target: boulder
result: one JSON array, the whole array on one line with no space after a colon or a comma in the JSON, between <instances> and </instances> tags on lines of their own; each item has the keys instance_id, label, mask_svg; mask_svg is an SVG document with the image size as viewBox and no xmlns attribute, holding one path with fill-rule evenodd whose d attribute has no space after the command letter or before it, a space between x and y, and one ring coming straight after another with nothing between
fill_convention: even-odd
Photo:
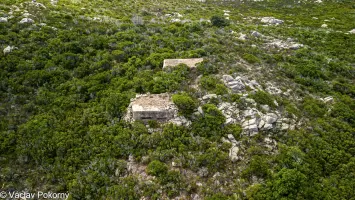
<instances>
[{"instance_id":1,"label":"boulder","mask_svg":"<svg viewBox=\"0 0 355 200\"><path fill-rule=\"evenodd\" d=\"M181 22L181 20L177 18L173 18L175 19L171 19L172 24L173 23L177 22Z\"/></svg>"},{"instance_id":2,"label":"boulder","mask_svg":"<svg viewBox=\"0 0 355 200\"><path fill-rule=\"evenodd\" d=\"M276 122L278 118L276 114L272 113L268 113L268 114L262 117L262 121L263 119L267 124L271 124Z\"/></svg>"},{"instance_id":3,"label":"boulder","mask_svg":"<svg viewBox=\"0 0 355 200\"><path fill-rule=\"evenodd\" d=\"M198 111L202 116L204 114L203 110L201 106L199 106L197 110L198 110Z\"/></svg>"},{"instance_id":4,"label":"boulder","mask_svg":"<svg viewBox=\"0 0 355 200\"><path fill-rule=\"evenodd\" d=\"M240 160L239 155L238 157L239 147L235 146L231 147L233 148L230 148L229 152L229 156L232 162L236 162L236 161Z\"/></svg>"},{"instance_id":5,"label":"boulder","mask_svg":"<svg viewBox=\"0 0 355 200\"><path fill-rule=\"evenodd\" d=\"M277 24L281 24L285 21L278 19L277 19L273 17L263 17L261 20L262 23L272 24L279 25Z\"/></svg>"},{"instance_id":6,"label":"boulder","mask_svg":"<svg viewBox=\"0 0 355 200\"><path fill-rule=\"evenodd\" d=\"M235 81L234 80L234 78L230 75L223 75L223 80L228 83L229 82Z\"/></svg>"},{"instance_id":7,"label":"boulder","mask_svg":"<svg viewBox=\"0 0 355 200\"><path fill-rule=\"evenodd\" d=\"M22 24L29 23L30 24L34 23L34 20L30 18L24 18L18 23Z\"/></svg>"},{"instance_id":8,"label":"boulder","mask_svg":"<svg viewBox=\"0 0 355 200\"><path fill-rule=\"evenodd\" d=\"M238 39L244 41L248 38L247 37L246 34L240 33L240 35Z\"/></svg>"},{"instance_id":9,"label":"boulder","mask_svg":"<svg viewBox=\"0 0 355 200\"><path fill-rule=\"evenodd\" d=\"M12 46L6 46L8 47L4 48L3 53L5 55L11 53L14 49L18 49L16 47Z\"/></svg>"},{"instance_id":10,"label":"boulder","mask_svg":"<svg viewBox=\"0 0 355 200\"><path fill-rule=\"evenodd\" d=\"M264 124L265 126L265 121L261 120L258 125L259 130L260 129L263 128Z\"/></svg>"},{"instance_id":11,"label":"boulder","mask_svg":"<svg viewBox=\"0 0 355 200\"><path fill-rule=\"evenodd\" d=\"M329 26L327 24L323 24L322 23L321 28L327 28Z\"/></svg>"},{"instance_id":12,"label":"boulder","mask_svg":"<svg viewBox=\"0 0 355 200\"><path fill-rule=\"evenodd\" d=\"M254 99L246 98L245 97L245 102L253 105L254 106L256 106L256 103Z\"/></svg>"},{"instance_id":13,"label":"boulder","mask_svg":"<svg viewBox=\"0 0 355 200\"><path fill-rule=\"evenodd\" d=\"M259 37L257 38L264 36L262 34L256 31L253 31L251 34L252 36L257 37Z\"/></svg>"},{"instance_id":14,"label":"boulder","mask_svg":"<svg viewBox=\"0 0 355 200\"><path fill-rule=\"evenodd\" d=\"M243 122L242 127L250 127L248 126L252 125L256 124L256 120L254 117L253 119L247 120Z\"/></svg>"},{"instance_id":15,"label":"boulder","mask_svg":"<svg viewBox=\"0 0 355 200\"><path fill-rule=\"evenodd\" d=\"M7 23L8 22L8 18L4 17L0 17L0 23Z\"/></svg>"},{"instance_id":16,"label":"boulder","mask_svg":"<svg viewBox=\"0 0 355 200\"><path fill-rule=\"evenodd\" d=\"M174 161L171 163L172 167L181 167L182 166L180 162L174 162Z\"/></svg>"},{"instance_id":17,"label":"boulder","mask_svg":"<svg viewBox=\"0 0 355 200\"><path fill-rule=\"evenodd\" d=\"M222 102L218 108L219 110L223 110L228 108L231 107L231 104L227 102L223 102L223 104Z\"/></svg>"},{"instance_id":18,"label":"boulder","mask_svg":"<svg viewBox=\"0 0 355 200\"><path fill-rule=\"evenodd\" d=\"M282 123L281 128L281 130L288 130L289 129L289 125L285 123Z\"/></svg>"},{"instance_id":19,"label":"boulder","mask_svg":"<svg viewBox=\"0 0 355 200\"><path fill-rule=\"evenodd\" d=\"M233 146L238 144L237 140L236 140L232 134L228 134L227 137L229 140L233 145Z\"/></svg>"},{"instance_id":20,"label":"boulder","mask_svg":"<svg viewBox=\"0 0 355 200\"><path fill-rule=\"evenodd\" d=\"M268 130L272 129L273 127L273 125L271 124L265 124L263 128L263 129Z\"/></svg>"},{"instance_id":21,"label":"boulder","mask_svg":"<svg viewBox=\"0 0 355 200\"><path fill-rule=\"evenodd\" d=\"M217 98L217 95L215 94L208 94L202 97L203 100L208 100L213 98Z\"/></svg>"},{"instance_id":22,"label":"boulder","mask_svg":"<svg viewBox=\"0 0 355 200\"><path fill-rule=\"evenodd\" d=\"M351 34L355 34L355 29L352 30L348 32Z\"/></svg>"},{"instance_id":23,"label":"boulder","mask_svg":"<svg viewBox=\"0 0 355 200\"><path fill-rule=\"evenodd\" d=\"M234 80L236 81L229 82L228 85L233 92L237 92L241 91L245 89L245 86L241 80Z\"/></svg>"},{"instance_id":24,"label":"boulder","mask_svg":"<svg viewBox=\"0 0 355 200\"><path fill-rule=\"evenodd\" d=\"M51 5L56 6L58 2L58 0L50 0Z\"/></svg>"},{"instance_id":25,"label":"boulder","mask_svg":"<svg viewBox=\"0 0 355 200\"><path fill-rule=\"evenodd\" d=\"M329 97L324 98L323 101L325 103L332 103L334 101L333 97L329 96Z\"/></svg>"},{"instance_id":26,"label":"boulder","mask_svg":"<svg viewBox=\"0 0 355 200\"><path fill-rule=\"evenodd\" d=\"M229 116L226 120L226 123L224 124L232 124L236 122L235 119L234 119L230 117Z\"/></svg>"},{"instance_id":27,"label":"boulder","mask_svg":"<svg viewBox=\"0 0 355 200\"><path fill-rule=\"evenodd\" d=\"M295 44L291 44L289 47L289 49L294 50L296 50L301 48L305 45L296 43Z\"/></svg>"},{"instance_id":28,"label":"boulder","mask_svg":"<svg viewBox=\"0 0 355 200\"><path fill-rule=\"evenodd\" d=\"M261 105L260 107L266 112L268 112L270 109L271 108L267 105Z\"/></svg>"}]
</instances>

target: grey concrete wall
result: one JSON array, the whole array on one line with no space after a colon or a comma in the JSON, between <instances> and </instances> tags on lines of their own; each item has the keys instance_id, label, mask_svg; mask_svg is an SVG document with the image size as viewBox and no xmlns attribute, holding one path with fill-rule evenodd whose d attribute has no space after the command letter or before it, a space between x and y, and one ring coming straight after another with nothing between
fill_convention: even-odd
<instances>
[{"instance_id":1,"label":"grey concrete wall","mask_svg":"<svg viewBox=\"0 0 355 200\"><path fill-rule=\"evenodd\" d=\"M163 121L167 121L173 118L174 117L172 112L168 111L169 110L166 110L162 111L133 111L133 116L134 120L140 120L145 121L152 120Z\"/></svg>"}]
</instances>

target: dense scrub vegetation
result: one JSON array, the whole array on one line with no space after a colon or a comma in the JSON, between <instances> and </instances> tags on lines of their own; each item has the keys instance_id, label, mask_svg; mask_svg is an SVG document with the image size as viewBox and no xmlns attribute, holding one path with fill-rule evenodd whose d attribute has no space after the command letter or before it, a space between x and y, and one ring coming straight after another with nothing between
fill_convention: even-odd
<instances>
[{"instance_id":1,"label":"dense scrub vegetation","mask_svg":"<svg viewBox=\"0 0 355 200\"><path fill-rule=\"evenodd\" d=\"M0 176L1 190L17 190L70 192L70 199L139 199L143 196L152 199L170 199L183 195L199 194L202 199L355 199L355 35L344 33L354 28L354 7L346 1L336 3L326 2L322 4L282 6L279 1L271 2L248 3L243 5L178 1L155 2L145 1L60 1L56 7L46 3L46 8L40 8L20 0L5 0L0 3L0 17L8 15L14 4L29 12L37 25L17 23L24 17L22 12L13 12L7 23L0 23L0 47L4 50L8 45L18 47L10 53L0 53ZM226 100L241 107L245 105L238 95L232 94L218 77L217 73L248 73L248 68L235 64L244 60L263 72L262 78L271 79L290 87L303 100L293 102L289 99L260 91L249 95L258 103L268 105L275 110L275 99L287 113L295 115L307 121L301 128L284 132L260 132L255 138L242 135L240 125L225 125L225 118L213 100L201 106L203 114L197 117L193 115L200 105L197 99L207 92L221 95ZM193 121L190 127L177 126L172 124L156 125L161 130L152 132L141 122L129 123L122 120L130 100L135 93L174 93L173 100L182 114ZM295 38L307 47L292 51L256 48L252 45L263 45L256 37L242 42L231 32L248 32L256 30L263 34L283 38ZM230 145L220 138L232 135L245 146L247 154L245 161L232 162L228 157ZM163 60L169 58L189 58L206 57L194 72L184 65L174 68L162 69ZM273 16L285 19L285 24L278 26L262 26L257 19L243 20L243 16L263 17ZM278 142L276 154L269 154L256 144L269 134ZM129 172L130 156L148 175L143 179ZM164 15L178 12L191 21L185 23L173 22ZM332 95L335 103L330 106L316 98ZM229 21L223 17L223 8L231 11ZM190 87L199 75L199 89ZM326 19L331 29L324 30L320 27Z\"/></svg>"}]
</instances>

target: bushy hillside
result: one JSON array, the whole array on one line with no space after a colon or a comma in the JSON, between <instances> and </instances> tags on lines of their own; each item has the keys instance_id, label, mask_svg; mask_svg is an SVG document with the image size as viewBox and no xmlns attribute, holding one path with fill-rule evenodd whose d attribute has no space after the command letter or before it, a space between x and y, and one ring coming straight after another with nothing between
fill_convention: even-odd
<instances>
[{"instance_id":1,"label":"bushy hillside","mask_svg":"<svg viewBox=\"0 0 355 200\"><path fill-rule=\"evenodd\" d=\"M86 0L40 0L36 2L20 0L1 0L0 8L0 191L37 191L70 192L69 199L303 199L355 199L355 8L350 1L299 2L287 1L251 2L125 0L90 1ZM128 122L123 119L134 95L170 93L180 115L178 123ZM184 65L173 68L162 69L164 58L196 58L203 57L204 61L193 70Z\"/></svg>"}]
</instances>

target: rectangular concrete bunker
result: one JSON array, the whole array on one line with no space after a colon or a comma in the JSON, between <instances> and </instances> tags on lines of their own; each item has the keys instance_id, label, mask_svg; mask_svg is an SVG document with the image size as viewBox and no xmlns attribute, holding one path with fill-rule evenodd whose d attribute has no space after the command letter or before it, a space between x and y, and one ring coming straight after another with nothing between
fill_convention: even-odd
<instances>
[{"instance_id":1,"label":"rectangular concrete bunker","mask_svg":"<svg viewBox=\"0 0 355 200\"><path fill-rule=\"evenodd\" d=\"M165 68L169 66L172 67L174 67L180 64L185 64L190 68L195 68L197 64L203 61L205 59L201 58L193 58L189 59L165 59L164 61L163 68Z\"/></svg>"},{"instance_id":2,"label":"rectangular concrete bunker","mask_svg":"<svg viewBox=\"0 0 355 200\"><path fill-rule=\"evenodd\" d=\"M137 96L135 99L132 103L132 108L133 120L140 120L145 121L152 120L156 120L164 122L174 118L174 105L169 95L165 94L147 94L149 95L145 95Z\"/></svg>"}]
</instances>

